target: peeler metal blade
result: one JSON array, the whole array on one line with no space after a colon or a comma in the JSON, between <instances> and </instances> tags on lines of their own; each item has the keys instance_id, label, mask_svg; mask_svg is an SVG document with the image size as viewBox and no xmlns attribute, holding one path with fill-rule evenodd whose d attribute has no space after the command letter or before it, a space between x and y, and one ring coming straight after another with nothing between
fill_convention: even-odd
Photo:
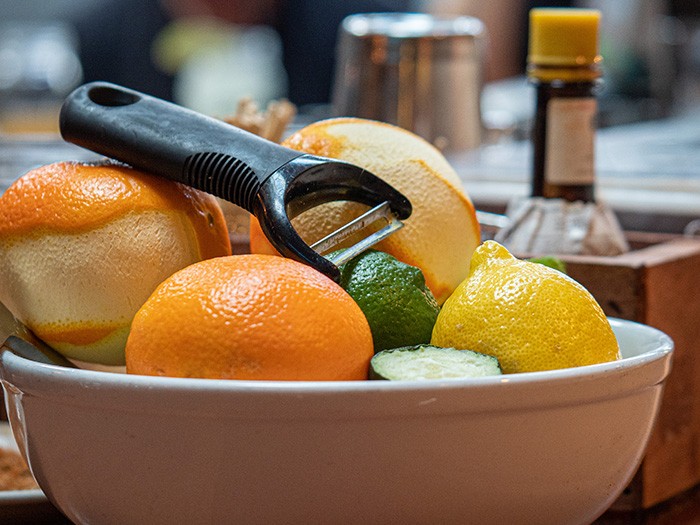
<instances>
[{"instance_id":1,"label":"peeler metal blade","mask_svg":"<svg viewBox=\"0 0 700 525\"><path fill-rule=\"evenodd\" d=\"M403 223L392 213L389 203L385 201L366 212L310 246L313 249L323 255L337 266L340 266L384 239L402 227ZM385 221L386 225L344 250L329 254L331 250L352 235L379 221Z\"/></svg>"},{"instance_id":2,"label":"peeler metal blade","mask_svg":"<svg viewBox=\"0 0 700 525\"><path fill-rule=\"evenodd\" d=\"M337 281L340 277L337 258L330 259L323 256L326 248L309 246L299 235L291 224L292 218L317 205L337 200L358 202L375 209L369 215L331 235L325 244L333 244L350 230L357 232L370 219L384 216L388 218L388 227L373 234L353 249L358 253L395 231L412 212L411 204L405 196L378 177L355 165L286 148L219 120L208 117L174 104L127 88L103 82L93 82L79 87L65 99L59 118L60 131L65 140L140 169L193 187L234 203L255 215L268 239L282 255L307 263Z\"/></svg>"}]
</instances>

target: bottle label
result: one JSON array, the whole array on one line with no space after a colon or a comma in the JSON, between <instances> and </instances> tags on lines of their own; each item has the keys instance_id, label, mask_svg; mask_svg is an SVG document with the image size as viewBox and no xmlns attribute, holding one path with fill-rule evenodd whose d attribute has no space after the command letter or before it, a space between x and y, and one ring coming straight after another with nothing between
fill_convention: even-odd
<instances>
[{"instance_id":1,"label":"bottle label","mask_svg":"<svg viewBox=\"0 0 700 525\"><path fill-rule=\"evenodd\" d=\"M547 109L547 127L545 169L545 179L548 184L563 185L585 185L594 183L594 157L595 119L597 111L597 103L595 98L587 97L583 98L555 98L549 101Z\"/></svg>"}]
</instances>

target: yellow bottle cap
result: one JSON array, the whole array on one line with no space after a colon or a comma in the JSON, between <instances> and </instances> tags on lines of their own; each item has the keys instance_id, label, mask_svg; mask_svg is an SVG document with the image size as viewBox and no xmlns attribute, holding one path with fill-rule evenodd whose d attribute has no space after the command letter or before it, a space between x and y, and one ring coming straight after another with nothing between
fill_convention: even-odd
<instances>
[{"instance_id":1,"label":"yellow bottle cap","mask_svg":"<svg viewBox=\"0 0 700 525\"><path fill-rule=\"evenodd\" d=\"M597 65L602 60L598 50L598 36L600 17L600 11L592 9L550 8L538 8L530 10L530 25L528 63L535 66L570 67L581 67Z\"/></svg>"}]
</instances>

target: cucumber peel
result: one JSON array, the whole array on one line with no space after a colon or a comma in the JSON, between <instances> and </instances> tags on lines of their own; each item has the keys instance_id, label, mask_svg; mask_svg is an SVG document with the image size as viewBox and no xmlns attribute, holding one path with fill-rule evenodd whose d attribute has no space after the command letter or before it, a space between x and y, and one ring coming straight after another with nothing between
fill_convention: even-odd
<instances>
[{"instance_id":1,"label":"cucumber peel","mask_svg":"<svg viewBox=\"0 0 700 525\"><path fill-rule=\"evenodd\" d=\"M421 380L480 377L503 374L498 361L495 357L469 350L460 350L453 348L444 348L431 345L417 345L380 351L371 359L369 378L376 380Z\"/></svg>"}]
</instances>

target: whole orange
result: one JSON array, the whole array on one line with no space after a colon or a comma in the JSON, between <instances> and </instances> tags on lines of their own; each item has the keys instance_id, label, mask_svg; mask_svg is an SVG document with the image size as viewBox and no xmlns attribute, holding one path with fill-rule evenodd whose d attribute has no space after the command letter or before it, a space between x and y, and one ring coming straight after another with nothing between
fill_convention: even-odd
<instances>
[{"instance_id":1,"label":"whole orange","mask_svg":"<svg viewBox=\"0 0 700 525\"><path fill-rule=\"evenodd\" d=\"M126 347L127 373L179 377L272 380L362 380L367 378L369 362L373 354L373 342L369 326L360 308L340 286L313 268L292 260L270 255L236 255L202 261L177 272L161 284L135 315Z\"/></svg>"}]
</instances>

